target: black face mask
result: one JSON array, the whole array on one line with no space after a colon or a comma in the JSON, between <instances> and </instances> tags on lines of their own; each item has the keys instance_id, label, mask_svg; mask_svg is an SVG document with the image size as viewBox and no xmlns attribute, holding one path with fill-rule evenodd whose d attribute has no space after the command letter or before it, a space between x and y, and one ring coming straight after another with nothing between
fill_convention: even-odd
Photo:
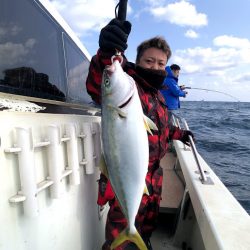
<instances>
[{"instance_id":1,"label":"black face mask","mask_svg":"<svg viewBox=\"0 0 250 250\"><path fill-rule=\"evenodd\" d=\"M161 89L164 80L166 76L167 75L165 70L161 70L149 69L144 68L140 66L136 65L136 71L140 77L141 77L154 88L159 89Z\"/></svg>"}]
</instances>

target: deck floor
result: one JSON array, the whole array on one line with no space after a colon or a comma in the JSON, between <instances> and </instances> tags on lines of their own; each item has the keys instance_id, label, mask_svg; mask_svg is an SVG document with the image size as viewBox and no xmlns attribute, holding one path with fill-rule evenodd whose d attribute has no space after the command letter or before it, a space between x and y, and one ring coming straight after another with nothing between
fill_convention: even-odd
<instances>
[{"instance_id":1,"label":"deck floor","mask_svg":"<svg viewBox=\"0 0 250 250\"><path fill-rule=\"evenodd\" d=\"M160 214L158 226L156 230L154 232L150 240L151 240L151 242L153 250L179 250L182 249L174 246L173 245L173 232L174 220L173 216L172 218L168 215L164 214Z\"/></svg>"}]
</instances>

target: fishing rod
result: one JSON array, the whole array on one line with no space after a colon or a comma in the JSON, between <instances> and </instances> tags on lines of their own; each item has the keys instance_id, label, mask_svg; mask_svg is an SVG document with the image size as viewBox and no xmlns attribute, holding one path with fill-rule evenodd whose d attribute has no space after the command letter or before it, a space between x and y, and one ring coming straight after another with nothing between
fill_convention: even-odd
<instances>
[{"instance_id":1,"label":"fishing rod","mask_svg":"<svg viewBox=\"0 0 250 250\"><path fill-rule=\"evenodd\" d=\"M120 21L124 21L126 20L127 8L127 0L120 0L116 7L115 6L115 11L116 19L117 17ZM118 13L118 14L116 13L117 11L118 6L119 6Z\"/></svg>"},{"instance_id":2,"label":"fishing rod","mask_svg":"<svg viewBox=\"0 0 250 250\"><path fill-rule=\"evenodd\" d=\"M120 0L116 6L115 9L115 15L116 19L117 19L123 22L126 21L127 7L127 0ZM116 53L111 57L111 62L113 63L114 60L118 60L121 64L123 62L123 58L121 54L121 52L116 49ZM117 14L117 10L118 8L118 12Z\"/></svg>"},{"instance_id":3,"label":"fishing rod","mask_svg":"<svg viewBox=\"0 0 250 250\"><path fill-rule=\"evenodd\" d=\"M241 101L237 98L227 93L220 91L208 89L202 88L188 87L185 86L185 89L191 89L200 90L214 92L226 95L238 101L239 102Z\"/></svg>"}]
</instances>

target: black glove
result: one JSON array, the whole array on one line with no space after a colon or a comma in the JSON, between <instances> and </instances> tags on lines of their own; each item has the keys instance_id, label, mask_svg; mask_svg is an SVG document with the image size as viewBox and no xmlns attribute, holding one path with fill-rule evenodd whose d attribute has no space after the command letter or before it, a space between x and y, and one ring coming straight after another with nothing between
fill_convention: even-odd
<instances>
[{"instance_id":1,"label":"black glove","mask_svg":"<svg viewBox=\"0 0 250 250\"><path fill-rule=\"evenodd\" d=\"M100 47L102 51L109 51L114 52L117 50L121 52L124 52L127 48L128 47L127 42L128 36L131 30L131 23L128 21L119 21L121 20L115 18L110 21L110 23L103 28L100 33L99 40L99 47Z\"/></svg>"},{"instance_id":2,"label":"black glove","mask_svg":"<svg viewBox=\"0 0 250 250\"><path fill-rule=\"evenodd\" d=\"M190 146L190 142L189 137L190 135L194 141L194 136L192 132L189 130L184 130L183 129L182 134L180 141L182 141L185 145Z\"/></svg>"}]
</instances>

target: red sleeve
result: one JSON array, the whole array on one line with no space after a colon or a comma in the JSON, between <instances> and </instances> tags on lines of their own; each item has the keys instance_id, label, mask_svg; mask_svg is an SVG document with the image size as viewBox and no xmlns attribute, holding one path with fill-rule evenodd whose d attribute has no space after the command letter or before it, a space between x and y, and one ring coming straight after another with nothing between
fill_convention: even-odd
<instances>
[{"instance_id":1,"label":"red sleeve","mask_svg":"<svg viewBox=\"0 0 250 250\"><path fill-rule=\"evenodd\" d=\"M180 140L182 138L183 134L183 130L175 126L171 125L168 126L170 126L169 129L169 139L172 140Z\"/></svg>"},{"instance_id":2,"label":"red sleeve","mask_svg":"<svg viewBox=\"0 0 250 250\"><path fill-rule=\"evenodd\" d=\"M113 56L109 53L105 53L105 54L99 50L98 49L97 55L93 56L90 63L88 75L86 80L86 84L87 92L96 103L99 104L101 103L101 89L102 75L103 69L104 69L106 65L111 64L111 56Z\"/></svg>"},{"instance_id":3,"label":"red sleeve","mask_svg":"<svg viewBox=\"0 0 250 250\"><path fill-rule=\"evenodd\" d=\"M114 199L115 196L110 183L108 179L107 179L102 173L98 182L98 195L97 204L101 206L105 205L107 202L113 199Z\"/></svg>"}]
</instances>

